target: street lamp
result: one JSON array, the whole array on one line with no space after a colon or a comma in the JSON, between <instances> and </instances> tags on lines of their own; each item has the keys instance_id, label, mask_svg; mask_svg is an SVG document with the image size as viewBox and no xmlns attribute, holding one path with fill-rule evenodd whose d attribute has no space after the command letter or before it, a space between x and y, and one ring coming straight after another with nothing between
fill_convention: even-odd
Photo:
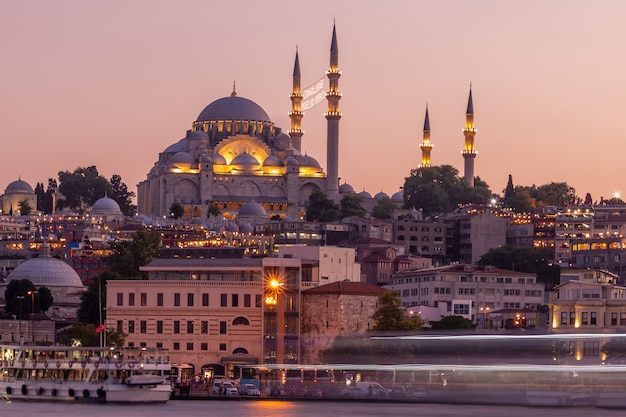
<instances>
[{"instance_id":1,"label":"street lamp","mask_svg":"<svg viewBox=\"0 0 626 417\"><path fill-rule=\"evenodd\" d=\"M278 303L278 298L282 290L284 283L276 278L270 277L267 281L267 286L265 299L265 303L268 309L267 311L272 311L275 316L274 322L276 329L274 350L276 363L280 363L283 357L283 351L280 338L281 334L280 328L284 325L282 314L284 313L282 306Z\"/></svg>"},{"instance_id":2,"label":"street lamp","mask_svg":"<svg viewBox=\"0 0 626 417\"><path fill-rule=\"evenodd\" d=\"M28 294L31 295L32 305L31 303L32 321L31 326L32 336L32 340L33 346L35 343L35 294L39 294L38 293L37 289L33 291L28 291Z\"/></svg>"},{"instance_id":3,"label":"street lamp","mask_svg":"<svg viewBox=\"0 0 626 417\"><path fill-rule=\"evenodd\" d=\"M19 344L22 345L22 336L21 328L22 308L22 300L26 299L25 298L24 296L18 296L16 297L19 301L19 313L18 330Z\"/></svg>"},{"instance_id":4,"label":"street lamp","mask_svg":"<svg viewBox=\"0 0 626 417\"><path fill-rule=\"evenodd\" d=\"M480 310L483 314L483 329L487 328L486 327L486 317L487 313L490 309L490 307L486 306L482 307L481 305Z\"/></svg>"}]
</instances>

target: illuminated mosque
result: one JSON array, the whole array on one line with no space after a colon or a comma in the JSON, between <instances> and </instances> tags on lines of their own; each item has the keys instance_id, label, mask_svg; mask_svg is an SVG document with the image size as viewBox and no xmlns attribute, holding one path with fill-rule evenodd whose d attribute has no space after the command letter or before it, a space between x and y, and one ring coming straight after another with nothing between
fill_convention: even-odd
<instances>
[{"instance_id":1,"label":"illuminated mosque","mask_svg":"<svg viewBox=\"0 0 626 417\"><path fill-rule=\"evenodd\" d=\"M290 97L292 105L289 114L291 126L287 134L274 124L264 110L253 101L239 96L234 87L231 96L218 99L204 108L184 138L168 147L162 152L145 180L138 184L137 200L139 214L168 217L171 205L178 202L184 209L184 218L206 218L208 210L214 205L226 216L236 217L245 204L253 204L259 215L275 215L293 220L302 219L309 196L314 189L320 189L331 199L339 201L338 153L340 112L339 103L341 96L338 84L340 77L336 31L333 27L330 55L330 67L327 72L329 87L326 93L327 109L325 116L327 120L327 172L325 173L316 159L301 152L303 131L300 124L304 115L301 105L303 98L301 89L299 59L296 51L293 75L293 89Z\"/></svg>"}]
</instances>

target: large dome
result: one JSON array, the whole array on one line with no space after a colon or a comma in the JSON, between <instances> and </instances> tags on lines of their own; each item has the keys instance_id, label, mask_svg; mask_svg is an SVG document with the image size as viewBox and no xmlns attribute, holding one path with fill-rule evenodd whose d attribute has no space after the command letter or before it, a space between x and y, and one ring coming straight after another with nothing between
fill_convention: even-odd
<instances>
[{"instance_id":1,"label":"large dome","mask_svg":"<svg viewBox=\"0 0 626 417\"><path fill-rule=\"evenodd\" d=\"M85 288L79 276L74 269L62 260L49 256L42 246L42 253L39 257L30 259L16 267L9 275L7 279L7 283L13 280L29 279L36 287L46 286L44 287L76 287Z\"/></svg>"},{"instance_id":2,"label":"large dome","mask_svg":"<svg viewBox=\"0 0 626 417\"><path fill-rule=\"evenodd\" d=\"M262 108L251 100L245 98L234 96L229 96L217 100L207 105L197 118L197 122L206 121L222 121L226 120L237 121L252 121L271 122L270 118Z\"/></svg>"},{"instance_id":3,"label":"large dome","mask_svg":"<svg viewBox=\"0 0 626 417\"><path fill-rule=\"evenodd\" d=\"M34 193L34 191L32 187L26 182L19 179L17 180L12 182L6 187L5 192L5 193L9 194L14 193L12 194L19 193Z\"/></svg>"},{"instance_id":4,"label":"large dome","mask_svg":"<svg viewBox=\"0 0 626 417\"><path fill-rule=\"evenodd\" d=\"M266 217L266 211L262 205L255 201L251 200L243 205L238 212L238 216L249 216Z\"/></svg>"}]
</instances>

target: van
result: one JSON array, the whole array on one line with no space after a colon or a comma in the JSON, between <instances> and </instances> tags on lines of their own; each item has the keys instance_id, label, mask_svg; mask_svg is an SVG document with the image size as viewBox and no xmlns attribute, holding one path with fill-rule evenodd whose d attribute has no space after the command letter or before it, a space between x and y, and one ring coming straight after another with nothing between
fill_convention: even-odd
<instances>
[{"instance_id":1,"label":"van","mask_svg":"<svg viewBox=\"0 0 626 417\"><path fill-rule=\"evenodd\" d=\"M361 382L356 382L351 384L350 386L354 386L360 388L368 393L368 397L375 398L387 398L389 395L389 390L388 390L380 384L375 382L363 381L359 381Z\"/></svg>"}]
</instances>

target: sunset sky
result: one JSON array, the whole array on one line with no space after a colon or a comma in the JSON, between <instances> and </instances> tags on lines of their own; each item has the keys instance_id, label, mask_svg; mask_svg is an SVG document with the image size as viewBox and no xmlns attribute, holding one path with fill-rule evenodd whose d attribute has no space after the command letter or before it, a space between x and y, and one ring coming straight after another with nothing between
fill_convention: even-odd
<instances>
[{"instance_id":1,"label":"sunset sky","mask_svg":"<svg viewBox=\"0 0 626 417\"><path fill-rule=\"evenodd\" d=\"M474 100L476 139L475 174L488 183L493 192L501 194L511 173L515 186L567 181L582 198L589 191L595 201L626 190L626 178L622 172L626 151L624 117L626 110L626 1L609 1L393 1L252 1L68 0L9 1L0 2L1 85L0 90L0 136L3 142L0 170L0 193L19 176L33 186L63 171L94 165L105 178L117 173L134 192L165 148L181 139L206 105L231 93L234 80L238 95L253 100L265 110L276 125L288 131L293 64L296 47L299 51L303 88L321 78L328 68L330 42L334 20L338 35L341 102L339 176L356 190L392 194L402 186L405 178L420 162L423 121L427 102L430 116L433 165L450 164L463 173L463 127L470 83ZM305 112L302 150L326 167L325 103Z\"/></svg>"}]
</instances>

